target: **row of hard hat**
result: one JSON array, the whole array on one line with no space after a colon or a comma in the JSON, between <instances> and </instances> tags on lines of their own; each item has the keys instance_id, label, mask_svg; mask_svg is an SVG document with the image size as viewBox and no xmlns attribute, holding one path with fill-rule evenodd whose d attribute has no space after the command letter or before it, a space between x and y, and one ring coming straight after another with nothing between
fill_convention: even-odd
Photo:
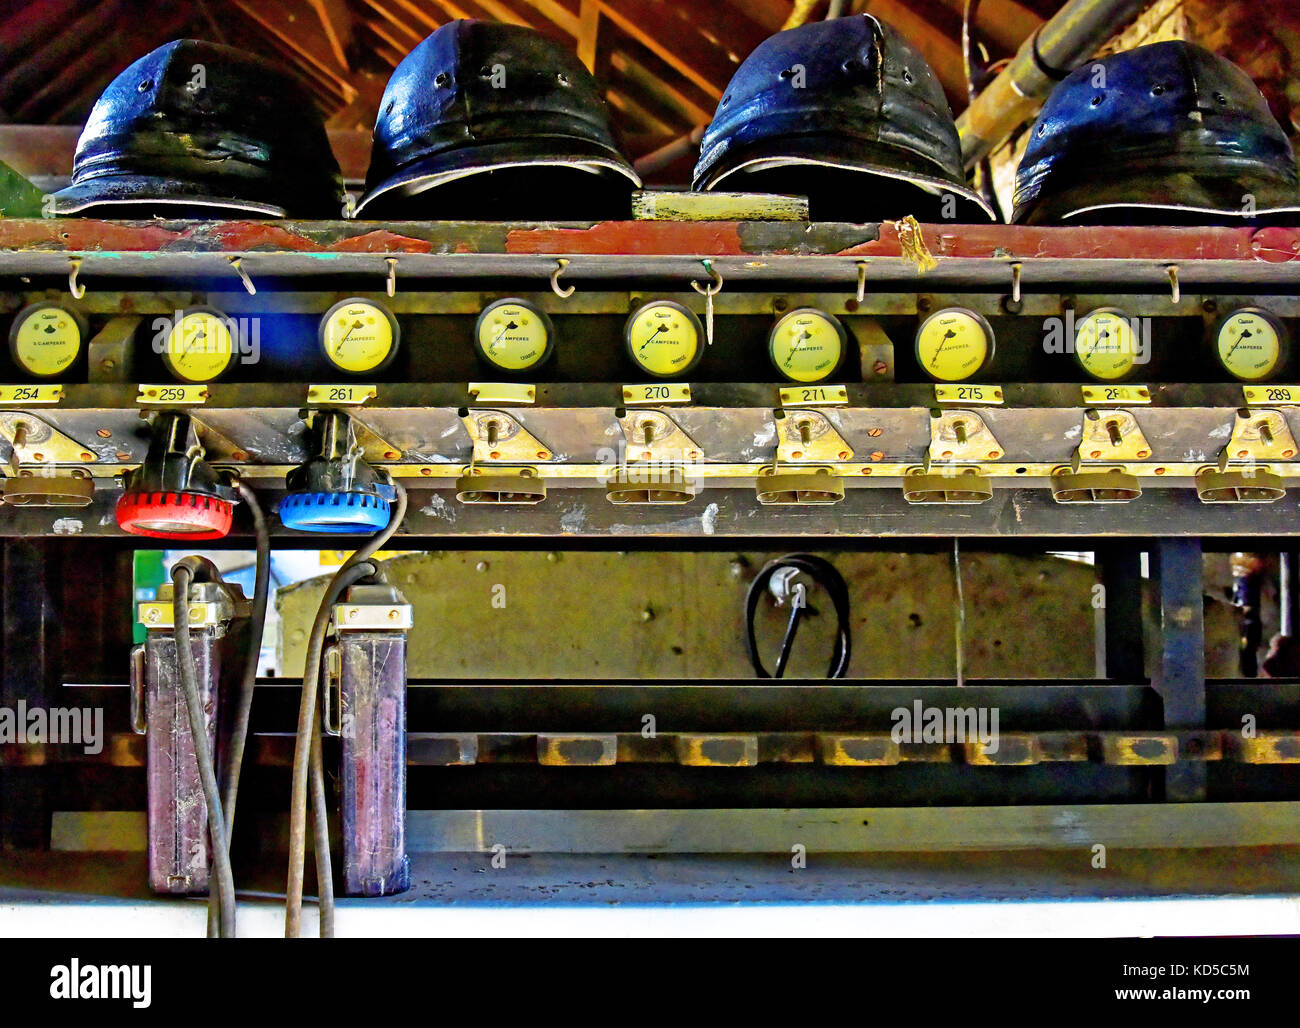
<instances>
[{"instance_id":1,"label":"row of hard hat","mask_svg":"<svg viewBox=\"0 0 1300 1028\"><path fill-rule=\"evenodd\" d=\"M368 218L547 219L625 217L630 192L642 183L622 147L597 83L573 53L530 28L460 19L433 32L398 65L382 97L364 195L349 213ZM704 136L691 188L803 194L816 220L872 221L912 215L921 220L995 221L992 206L966 183L954 120L931 67L897 31L870 14L813 23L770 36L738 67ZM1227 60L1192 44L1165 41L1107 57L1073 71L1052 93L1033 127L1017 174L1014 221L1029 223L1210 222L1300 215L1300 188L1292 146L1250 78ZM314 102L290 76L248 53L204 42L184 39L162 46L125 69L100 97L78 142L72 184L55 195L56 213L337 217L344 204L342 180Z\"/></svg>"}]
</instances>

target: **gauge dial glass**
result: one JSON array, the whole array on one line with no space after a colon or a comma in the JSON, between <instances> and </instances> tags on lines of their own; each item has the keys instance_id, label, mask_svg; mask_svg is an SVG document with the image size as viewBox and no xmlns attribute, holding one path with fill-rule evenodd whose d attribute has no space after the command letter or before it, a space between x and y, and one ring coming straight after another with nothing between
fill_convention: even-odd
<instances>
[{"instance_id":1,"label":"gauge dial glass","mask_svg":"<svg viewBox=\"0 0 1300 1028\"><path fill-rule=\"evenodd\" d=\"M41 304L26 308L17 315L12 327L10 337L11 352L18 365L30 375L45 378L55 377L63 373L75 362L81 351L83 340L82 328L79 319L65 308L52 304Z\"/></svg>"},{"instance_id":2,"label":"gauge dial glass","mask_svg":"<svg viewBox=\"0 0 1300 1028\"><path fill-rule=\"evenodd\" d=\"M1231 312L1219 325L1215 342L1216 354L1224 369L1239 380L1260 381L1268 379L1277 372L1282 364L1286 342L1285 330L1274 317L1261 310L1247 308Z\"/></svg>"},{"instance_id":3,"label":"gauge dial glass","mask_svg":"<svg viewBox=\"0 0 1300 1028\"><path fill-rule=\"evenodd\" d=\"M778 372L791 382L814 383L826 380L839 368L846 349L846 333L841 323L832 316L813 308L803 308L789 312L777 321L769 334L769 355Z\"/></svg>"},{"instance_id":4,"label":"gauge dial glass","mask_svg":"<svg viewBox=\"0 0 1300 1028\"><path fill-rule=\"evenodd\" d=\"M399 336L397 322L390 312L375 302L361 299L348 299L335 305L323 316L320 327L320 341L326 357L335 368L347 374L363 374L375 371L390 360L395 352Z\"/></svg>"},{"instance_id":5,"label":"gauge dial glass","mask_svg":"<svg viewBox=\"0 0 1300 1028\"><path fill-rule=\"evenodd\" d=\"M200 308L184 312L173 323L165 339L163 357L169 369L179 379L191 382L206 382L217 378L228 369L234 357L235 347L228 319L216 309Z\"/></svg>"},{"instance_id":6,"label":"gauge dial glass","mask_svg":"<svg viewBox=\"0 0 1300 1028\"><path fill-rule=\"evenodd\" d=\"M649 375L660 378L680 377L693 369L702 356L700 322L694 313L680 304L670 301L654 301L643 306L634 312L629 319L625 331L625 342L633 361Z\"/></svg>"},{"instance_id":7,"label":"gauge dial glass","mask_svg":"<svg viewBox=\"0 0 1300 1028\"><path fill-rule=\"evenodd\" d=\"M533 305L521 300L510 298L496 301L485 308L479 317L475 331L475 347L484 361L504 371L514 373L527 371L540 365L550 357L553 349L553 329L549 316Z\"/></svg>"},{"instance_id":8,"label":"gauge dial glass","mask_svg":"<svg viewBox=\"0 0 1300 1028\"><path fill-rule=\"evenodd\" d=\"M1075 337L1075 357L1087 373L1100 380L1110 381L1122 379L1132 373L1137 363L1137 341L1131 322L1120 310L1102 309L1091 312L1078 322Z\"/></svg>"},{"instance_id":9,"label":"gauge dial glass","mask_svg":"<svg viewBox=\"0 0 1300 1028\"><path fill-rule=\"evenodd\" d=\"M935 379L948 382L963 381L980 371L991 359L994 343L993 331L985 319L972 311L959 308L951 308L932 313L919 327L916 339L916 352L918 361L925 372Z\"/></svg>"}]
</instances>

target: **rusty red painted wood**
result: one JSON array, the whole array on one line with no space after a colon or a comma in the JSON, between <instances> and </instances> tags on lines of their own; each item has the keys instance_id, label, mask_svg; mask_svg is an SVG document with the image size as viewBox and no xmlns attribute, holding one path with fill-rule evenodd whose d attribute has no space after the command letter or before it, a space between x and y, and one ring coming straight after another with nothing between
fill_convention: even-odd
<instances>
[{"instance_id":1,"label":"rusty red painted wood","mask_svg":"<svg viewBox=\"0 0 1300 1028\"><path fill-rule=\"evenodd\" d=\"M126 252L256 252L416 254L453 253L540 255L701 255L733 257L798 255L897 259L903 255L894 226L748 222L602 222L591 224L508 224L475 222L362 222L182 221L127 222L86 219L0 219L0 250L83 253ZM927 247L937 258L1197 261L1201 260L1282 262L1300 259L1300 227L1203 227L1042 227L995 225L924 225L921 232Z\"/></svg>"}]
</instances>

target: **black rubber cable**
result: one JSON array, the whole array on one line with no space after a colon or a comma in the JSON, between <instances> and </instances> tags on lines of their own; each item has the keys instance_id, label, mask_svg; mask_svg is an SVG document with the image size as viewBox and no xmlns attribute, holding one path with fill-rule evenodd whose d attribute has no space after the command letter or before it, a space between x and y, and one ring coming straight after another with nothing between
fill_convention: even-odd
<instances>
[{"instance_id":1,"label":"black rubber cable","mask_svg":"<svg viewBox=\"0 0 1300 1028\"><path fill-rule=\"evenodd\" d=\"M240 776L247 738L268 604L271 569L269 531L265 516L252 489L237 479L235 486L252 517L256 544L255 578L248 646L224 775L223 805L228 846L232 843ZM208 937L218 936L219 907L216 894L210 892L208 927Z\"/></svg>"},{"instance_id":2,"label":"black rubber cable","mask_svg":"<svg viewBox=\"0 0 1300 1028\"><path fill-rule=\"evenodd\" d=\"M328 584L314 622L307 649L294 758L290 806L290 848L286 898L285 937L295 938L300 936L305 856L309 777L312 765L319 762L312 759L313 739L319 740L318 690L320 666L332 608L345 589L358 581L377 574L377 568L369 559L395 535L407 512L407 494L399 483L393 483L396 497L386 528L375 534L342 565ZM333 886L331 878L318 882L322 937L333 931ZM324 817L317 817L315 828L318 876L329 869L328 827ZM315 809L324 809L323 770L313 788Z\"/></svg>"},{"instance_id":3,"label":"black rubber cable","mask_svg":"<svg viewBox=\"0 0 1300 1028\"><path fill-rule=\"evenodd\" d=\"M835 643L826 678L841 678L847 673L851 652L850 610L848 589L841 575L827 560L810 554L792 554L775 559L764 566L750 585L746 600L746 639L748 655L757 677L765 679L775 677L766 670L758 651L754 622L759 602L775 573L782 568L792 567L806 574L829 595L836 612L837 628ZM783 675L798 624L803 615L798 607L791 614L778 661L775 678Z\"/></svg>"},{"instance_id":4,"label":"black rubber cable","mask_svg":"<svg viewBox=\"0 0 1300 1028\"><path fill-rule=\"evenodd\" d=\"M174 636L178 657L183 696L187 711L198 770L206 807L212 854L212 876L216 879L219 906L218 933L221 938L234 938L236 933L235 896L233 875L217 777L197 682L197 672L192 651L189 620L189 585L193 575L193 567L186 558L172 568L173 592Z\"/></svg>"}]
</instances>

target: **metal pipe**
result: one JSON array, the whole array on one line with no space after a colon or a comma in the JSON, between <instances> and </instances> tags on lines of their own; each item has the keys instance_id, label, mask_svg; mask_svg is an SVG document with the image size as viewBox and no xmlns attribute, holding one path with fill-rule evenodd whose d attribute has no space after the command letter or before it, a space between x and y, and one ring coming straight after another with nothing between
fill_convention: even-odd
<instances>
[{"instance_id":1,"label":"metal pipe","mask_svg":"<svg viewBox=\"0 0 1300 1028\"><path fill-rule=\"evenodd\" d=\"M1038 110L1042 100L1059 80L1094 54L1103 43L1132 20L1147 4L1147 0L1071 0L1060 11L1024 42L1010 63L958 118L957 124L961 140L964 164L968 169L989 153Z\"/></svg>"}]
</instances>

